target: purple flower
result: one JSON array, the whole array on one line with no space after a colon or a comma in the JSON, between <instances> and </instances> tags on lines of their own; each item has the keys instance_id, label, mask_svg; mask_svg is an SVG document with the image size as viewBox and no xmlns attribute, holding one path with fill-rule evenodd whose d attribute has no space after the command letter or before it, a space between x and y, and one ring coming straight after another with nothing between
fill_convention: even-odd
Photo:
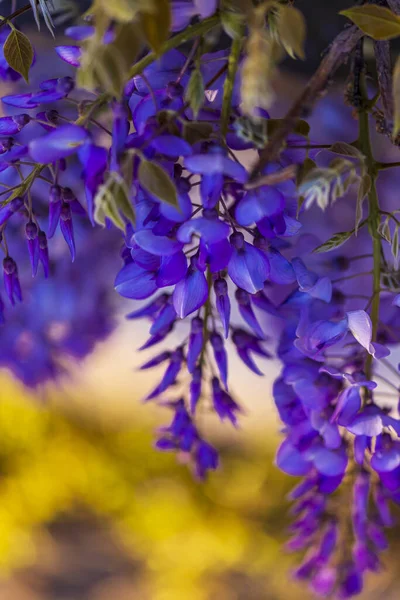
<instances>
[{"instance_id":1,"label":"purple flower","mask_svg":"<svg viewBox=\"0 0 400 600\"><path fill-rule=\"evenodd\" d=\"M29 145L29 153L32 159L39 163L50 163L69 156L77 152L85 143L89 139L89 135L86 129L75 125L65 125L58 128L47 135L33 140Z\"/></svg>"},{"instance_id":2,"label":"purple flower","mask_svg":"<svg viewBox=\"0 0 400 600\"><path fill-rule=\"evenodd\" d=\"M240 288L252 294L262 290L270 272L269 263L267 257L259 250L244 240L243 234L238 232L234 232L230 239L233 250L233 253L228 265L228 273L233 282Z\"/></svg>"},{"instance_id":3,"label":"purple flower","mask_svg":"<svg viewBox=\"0 0 400 600\"><path fill-rule=\"evenodd\" d=\"M196 311L206 302L209 293L207 281L203 272L197 268L193 260L188 270L186 275L175 287L173 295L173 304L178 316L182 319Z\"/></svg>"}]
</instances>

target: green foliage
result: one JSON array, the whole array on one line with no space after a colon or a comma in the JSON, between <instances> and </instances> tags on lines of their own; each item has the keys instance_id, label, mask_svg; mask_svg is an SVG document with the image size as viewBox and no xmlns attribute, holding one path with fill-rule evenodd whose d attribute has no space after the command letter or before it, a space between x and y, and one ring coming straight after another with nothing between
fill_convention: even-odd
<instances>
[{"instance_id":1,"label":"green foliage","mask_svg":"<svg viewBox=\"0 0 400 600\"><path fill-rule=\"evenodd\" d=\"M118 23L115 28L115 37L112 43L104 44L103 38L111 22L107 8L105 11L102 3L96 3L93 8L93 14L96 25L95 35L82 42L83 54L80 67L77 74L77 86L93 91L100 89L104 92L116 97L120 97L124 86L129 77L129 71L143 44L142 32L137 22L129 20ZM114 3L107 3L112 7Z\"/></svg>"},{"instance_id":2,"label":"green foliage","mask_svg":"<svg viewBox=\"0 0 400 600\"><path fill-rule=\"evenodd\" d=\"M340 14L347 17L352 21L367 35L376 40L388 40L400 36L400 16L395 15L392 11L385 7L374 4L366 4L361 6L357 6L341 11Z\"/></svg>"},{"instance_id":3,"label":"green foliage","mask_svg":"<svg viewBox=\"0 0 400 600\"><path fill-rule=\"evenodd\" d=\"M340 141L334 143L329 149L329 151L339 155L351 157L356 158L361 161L364 161L364 157L362 153L353 145L349 144L345 142Z\"/></svg>"},{"instance_id":4,"label":"green foliage","mask_svg":"<svg viewBox=\"0 0 400 600\"><path fill-rule=\"evenodd\" d=\"M358 190L356 206L355 227L355 233L357 236L358 229L363 217L363 208L364 200L371 190L372 182L370 175L366 171L362 176L360 181L360 185Z\"/></svg>"},{"instance_id":5,"label":"green foliage","mask_svg":"<svg viewBox=\"0 0 400 600\"><path fill-rule=\"evenodd\" d=\"M192 72L185 94L185 98L193 112L196 118L204 102L204 97L205 91L203 78L200 69L196 68Z\"/></svg>"},{"instance_id":6,"label":"green foliage","mask_svg":"<svg viewBox=\"0 0 400 600\"><path fill-rule=\"evenodd\" d=\"M230 10L226 10L221 13L221 24L226 34L233 39L240 38L243 33L243 26L245 22L245 18L243 14Z\"/></svg>"},{"instance_id":7,"label":"green foliage","mask_svg":"<svg viewBox=\"0 0 400 600\"><path fill-rule=\"evenodd\" d=\"M277 38L291 58L298 58L305 59L304 47L306 35L306 23L303 14L298 9L291 5L287 4L279 7L276 29L276 34Z\"/></svg>"},{"instance_id":8,"label":"green foliage","mask_svg":"<svg viewBox=\"0 0 400 600\"><path fill-rule=\"evenodd\" d=\"M28 37L21 32L13 28L9 34L3 46L4 57L10 67L23 76L26 82L28 82L29 76L29 71L33 61L34 53L32 46Z\"/></svg>"},{"instance_id":9,"label":"green foliage","mask_svg":"<svg viewBox=\"0 0 400 600\"><path fill-rule=\"evenodd\" d=\"M155 163L147 160L141 160L138 172L138 178L141 186L152 195L155 196L164 203L179 207L176 187L165 170L162 167Z\"/></svg>"},{"instance_id":10,"label":"green foliage","mask_svg":"<svg viewBox=\"0 0 400 600\"><path fill-rule=\"evenodd\" d=\"M209 139L209 137L213 130L212 124L196 121L185 121L183 128L183 135L184 139L192 145L199 141L205 140Z\"/></svg>"},{"instance_id":11,"label":"green foliage","mask_svg":"<svg viewBox=\"0 0 400 600\"><path fill-rule=\"evenodd\" d=\"M143 7L143 2L140 0L96 0L95 5L95 9L100 9L111 19L116 21L128 23L134 19L139 11Z\"/></svg>"},{"instance_id":12,"label":"green foliage","mask_svg":"<svg viewBox=\"0 0 400 600\"><path fill-rule=\"evenodd\" d=\"M350 231L346 232L340 232L334 235L327 241L316 248L314 250L315 253L323 253L328 252L337 248L341 246L350 239L354 232L355 231Z\"/></svg>"},{"instance_id":13,"label":"green foliage","mask_svg":"<svg viewBox=\"0 0 400 600\"><path fill-rule=\"evenodd\" d=\"M132 175L133 169L132 156L128 155L122 162L122 173L114 172L110 172L106 183L100 186L95 198L94 203L95 207L94 216L95 221L104 226L106 218L110 219L115 225L123 231L126 229L126 224L121 215L125 216L127 220L133 223L135 222L135 213L131 202L132 190Z\"/></svg>"},{"instance_id":14,"label":"green foliage","mask_svg":"<svg viewBox=\"0 0 400 600\"><path fill-rule=\"evenodd\" d=\"M155 10L152 12L143 12L141 19L141 25L145 34L146 40L154 52L158 55L161 53L162 46L168 38L171 21L170 7L169 0L157 0Z\"/></svg>"}]
</instances>

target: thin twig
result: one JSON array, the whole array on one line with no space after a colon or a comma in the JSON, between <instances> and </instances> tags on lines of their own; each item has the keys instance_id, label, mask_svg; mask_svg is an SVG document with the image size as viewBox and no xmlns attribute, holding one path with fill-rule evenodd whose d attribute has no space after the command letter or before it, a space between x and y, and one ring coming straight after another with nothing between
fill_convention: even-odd
<instances>
[{"instance_id":1,"label":"thin twig","mask_svg":"<svg viewBox=\"0 0 400 600\"><path fill-rule=\"evenodd\" d=\"M30 4L25 5L25 6L18 9L14 12L8 16L3 18L2 19L0 23L0 28L7 24L9 22L28 11L32 9L32 5Z\"/></svg>"}]
</instances>

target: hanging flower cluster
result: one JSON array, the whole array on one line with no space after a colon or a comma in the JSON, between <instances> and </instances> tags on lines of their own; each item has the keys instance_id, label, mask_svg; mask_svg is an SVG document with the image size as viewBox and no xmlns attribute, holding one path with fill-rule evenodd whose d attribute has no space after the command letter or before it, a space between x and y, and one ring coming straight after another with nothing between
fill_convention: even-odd
<instances>
[{"instance_id":1,"label":"hanging flower cluster","mask_svg":"<svg viewBox=\"0 0 400 600\"><path fill-rule=\"evenodd\" d=\"M28 385L35 386L60 372L63 355L83 356L110 331L112 310L107 291L107 275L116 256L115 239L122 243L113 287L121 297L142 302L127 315L128 320L147 319L150 335L140 350L156 348L141 369L164 368L161 377L146 398L172 410L172 421L158 432L157 448L183 455L201 480L218 467L218 455L197 419L205 409L236 427L242 410L229 385L228 342L249 370L260 376L275 351L283 367L272 391L283 426L284 440L277 453L277 465L288 474L304 478L292 493L294 520L287 549L307 552L294 576L309 582L314 593L346 599L362 591L364 572L379 570L379 553L387 547L384 529L392 524L390 503L400 503L400 431L397 369L387 359L400 334L397 209L376 188L379 171L396 166L375 159L368 129L378 96L371 100L365 91L362 32L354 26L333 44L326 60L332 69L353 52L351 70L352 90L346 94L359 129L348 142L337 141L338 134L347 137L351 126L331 132L325 118L327 145L310 139L310 124L300 118L310 110L328 81L325 63L285 119L273 117L266 111L273 96L270 78L281 53L303 57L304 20L298 9L281 2L264 3L245 14L206 0L153 4L115 2L115 9L95 2L88 21L65 30L72 43L56 46L57 56L71 66L70 75L51 78L2 97L6 116L0 118L0 156L1 186L0 229L4 278L4 322L0 361ZM27 70L9 51L19 30L6 23L1 36L0 76L15 80ZM350 229L336 232L331 223L352 202ZM227 50L215 49L221 24L232 40ZM259 64L266 65L268 80L258 82ZM311 135L324 136L314 120ZM395 382L380 373L385 369L397 377ZM246 34L264 43L245 43ZM31 63L34 55L27 45L25 53ZM257 165L249 172L249 157Z\"/></svg>"}]
</instances>

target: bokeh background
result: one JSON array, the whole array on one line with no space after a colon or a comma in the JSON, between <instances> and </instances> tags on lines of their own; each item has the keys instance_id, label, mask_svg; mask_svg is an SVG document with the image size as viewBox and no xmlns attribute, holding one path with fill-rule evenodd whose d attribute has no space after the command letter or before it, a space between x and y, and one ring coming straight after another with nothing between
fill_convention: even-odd
<instances>
[{"instance_id":1,"label":"bokeh background","mask_svg":"<svg viewBox=\"0 0 400 600\"><path fill-rule=\"evenodd\" d=\"M279 425L271 398L271 385L279 366L273 361L264 364L265 378L257 378L236 360L231 363L232 389L245 410L238 430L211 421L207 424L212 442L222 451L222 466L204 485L194 481L186 466L176 462L176 457L153 450L154 430L169 419L168 412L141 401L158 375L136 371L145 358L135 352L146 338L145 326L123 319L128 308L120 299L118 325L111 337L99 346L90 358L71 368L69 377L33 396L5 373L0 373L0 600L292 600L312 598L307 591L289 578L294 558L283 550L290 518L286 495L295 482L278 471L272 462L279 439ZM307 13L316 10L309 22L317 24L308 51L308 60L295 75L288 70L276 81L280 116L318 60L320 52L342 24L334 15L350 2L302 2L297 3ZM391 550L386 557L386 570L378 577L372 576L361 600L397 600L400 596L398 570L400 530L391 530ZM327 131L334 134L340 115L330 110L320 113ZM37 61L35 78L49 77L50 61ZM37 51L46 57L48 42L32 33ZM56 74L65 74L65 66L59 61ZM324 20L326 27L317 26Z\"/></svg>"}]
</instances>

